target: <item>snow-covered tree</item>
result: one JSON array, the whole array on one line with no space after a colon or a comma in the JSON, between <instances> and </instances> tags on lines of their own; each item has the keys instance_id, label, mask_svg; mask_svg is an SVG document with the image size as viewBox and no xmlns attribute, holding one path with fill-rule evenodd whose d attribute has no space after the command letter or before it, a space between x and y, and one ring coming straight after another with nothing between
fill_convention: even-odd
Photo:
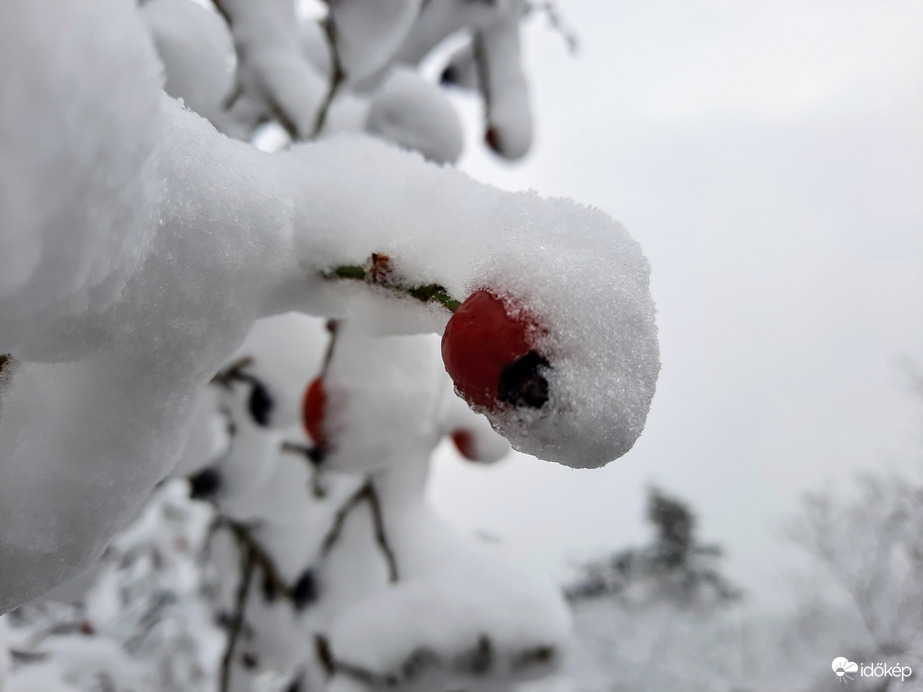
<instances>
[{"instance_id":1,"label":"snow-covered tree","mask_svg":"<svg viewBox=\"0 0 923 692\"><path fill-rule=\"evenodd\" d=\"M842 497L828 492L816 493L806 498L803 514L790 530L792 537L818 561L835 585L835 604L861 623L859 630L848 643L850 660L901 662L915 670L914 684L918 684L923 670L923 498L923 487L905 477L867 474L860 477L854 490L841 489ZM888 677L878 681L880 690L906 689L906 682Z\"/></svg>"},{"instance_id":2,"label":"snow-covered tree","mask_svg":"<svg viewBox=\"0 0 923 692\"><path fill-rule=\"evenodd\" d=\"M593 560L581 565L581 576L568 588L571 600L580 601L606 597L621 601L627 606L642 607L658 601L667 601L680 608L709 610L733 603L742 595L721 573L719 563L722 553L720 545L699 543L696 534L696 517L686 504L665 494L656 487L649 491L647 517L656 534L649 545L638 548L627 548L604 558Z\"/></svg>"}]
</instances>

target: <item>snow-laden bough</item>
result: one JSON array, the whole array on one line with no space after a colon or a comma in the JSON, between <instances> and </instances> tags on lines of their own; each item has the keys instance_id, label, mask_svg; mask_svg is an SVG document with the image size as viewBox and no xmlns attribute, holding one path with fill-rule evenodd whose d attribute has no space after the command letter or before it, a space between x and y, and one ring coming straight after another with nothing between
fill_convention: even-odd
<instances>
[{"instance_id":1,"label":"snow-laden bough","mask_svg":"<svg viewBox=\"0 0 923 692\"><path fill-rule=\"evenodd\" d=\"M8 354L0 379L0 612L48 589L93 560L180 455L198 392L243 339L257 317L292 310L318 315L350 317L353 323L381 333L443 331L453 306L479 290L489 291L536 322L534 349L546 362L547 401L539 408L502 406L484 413L520 450L577 467L599 466L627 452L641 432L658 374L658 349L646 259L625 230L603 213L566 201L502 192L414 156L359 137L334 139L269 155L218 134L208 123L163 94L159 66L151 40L131 0L103 0L85 5L35 0L0 5L0 62L20 67L0 73L0 269L0 353ZM389 258L384 278L341 276L343 268L367 267L373 255Z\"/></svg>"}]
</instances>

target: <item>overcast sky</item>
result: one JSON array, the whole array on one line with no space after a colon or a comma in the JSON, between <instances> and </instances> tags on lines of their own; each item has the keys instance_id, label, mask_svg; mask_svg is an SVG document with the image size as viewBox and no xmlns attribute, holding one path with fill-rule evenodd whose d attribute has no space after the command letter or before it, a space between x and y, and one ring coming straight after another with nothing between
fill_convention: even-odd
<instances>
[{"instance_id":1,"label":"overcast sky","mask_svg":"<svg viewBox=\"0 0 923 692\"><path fill-rule=\"evenodd\" d=\"M549 569L644 540L644 489L652 482L690 501L699 514L703 539L720 542L729 550L729 571L759 603L775 603L786 587L784 576L799 566L799 552L780 536L805 491L829 486L845 492L856 470L923 463L923 404L912 397L904 363L923 365L923 5L918 0L576 0L560 3L582 42L579 57L568 57L563 41L541 21L533 22L525 37L538 132L534 153L523 165L503 166L471 141L462 167L478 178L511 189L533 188L546 195L565 195L600 207L622 222L644 247L652 266L664 366L646 431L632 452L603 470L578 472L523 456L487 471L462 465L444 453L437 464L432 491L443 512L461 524L502 536L520 556ZM476 108L464 102L470 133L476 134Z\"/></svg>"}]
</instances>

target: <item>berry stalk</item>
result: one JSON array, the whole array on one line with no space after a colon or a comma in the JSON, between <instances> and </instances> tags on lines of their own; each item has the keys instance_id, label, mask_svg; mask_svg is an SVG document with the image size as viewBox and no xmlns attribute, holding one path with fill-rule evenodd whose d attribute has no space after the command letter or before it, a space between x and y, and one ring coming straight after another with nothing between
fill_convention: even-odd
<instances>
[{"instance_id":1,"label":"berry stalk","mask_svg":"<svg viewBox=\"0 0 923 692\"><path fill-rule=\"evenodd\" d=\"M449 295L444 287L436 283L413 285L397 274L392 267L389 255L374 252L363 265L340 265L323 274L324 279L335 280L348 280L361 281L369 285L384 287L398 294L407 295L423 303L435 302L453 313L461 306L461 302Z\"/></svg>"}]
</instances>

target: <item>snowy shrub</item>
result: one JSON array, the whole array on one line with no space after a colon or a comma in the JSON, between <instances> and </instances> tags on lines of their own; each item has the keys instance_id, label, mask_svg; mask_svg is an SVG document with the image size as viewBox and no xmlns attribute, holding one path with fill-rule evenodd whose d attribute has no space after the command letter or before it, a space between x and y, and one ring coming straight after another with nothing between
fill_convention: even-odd
<instances>
[{"instance_id":1,"label":"snowy shrub","mask_svg":"<svg viewBox=\"0 0 923 692\"><path fill-rule=\"evenodd\" d=\"M485 141L500 157L519 158L531 147L532 118L517 34L528 4L517 0L496 3L342 0L317 17L300 15L292 1L221 0L211 7L184 0L96 0L90 3L16 0L0 5L0 63L17 67L0 72L0 581L0 614L67 582L54 596L72 605L33 604L0 621L0 684L13 690L270 689L501 689L552 674L566 657L570 618L558 589L509 563L500 550L447 527L424 497L430 454L445 435L474 463L493 463L512 447L571 467L598 467L625 454L641 434L656 384L659 358L647 260L625 230L602 212L569 201L498 191L441 164L457 160L463 142L460 123L446 94L415 71L421 60L450 36L462 32L466 45L451 60L452 81L479 89L485 105ZM268 154L254 146L269 121L288 133Z\"/></svg>"}]
</instances>

